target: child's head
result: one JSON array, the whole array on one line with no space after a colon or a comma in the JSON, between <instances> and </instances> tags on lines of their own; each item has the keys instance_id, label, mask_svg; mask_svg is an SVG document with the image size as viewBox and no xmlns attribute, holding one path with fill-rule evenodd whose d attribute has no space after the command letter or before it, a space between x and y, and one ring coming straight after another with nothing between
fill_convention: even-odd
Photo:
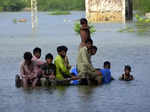
<instances>
[{"instance_id":1,"label":"child's head","mask_svg":"<svg viewBox=\"0 0 150 112\"><path fill-rule=\"evenodd\" d=\"M130 74L131 70L131 69L130 65L125 65L124 70L125 74Z\"/></svg>"},{"instance_id":2,"label":"child's head","mask_svg":"<svg viewBox=\"0 0 150 112\"><path fill-rule=\"evenodd\" d=\"M87 26L88 22L86 18L81 18L80 20L80 24L83 26Z\"/></svg>"},{"instance_id":3,"label":"child's head","mask_svg":"<svg viewBox=\"0 0 150 112\"><path fill-rule=\"evenodd\" d=\"M45 57L45 59L48 64L52 63L53 59L53 55L50 53L48 53Z\"/></svg>"},{"instance_id":4,"label":"child's head","mask_svg":"<svg viewBox=\"0 0 150 112\"><path fill-rule=\"evenodd\" d=\"M26 64L29 65L31 63L32 57L32 53L30 52L25 52L24 55L24 59Z\"/></svg>"},{"instance_id":5,"label":"child's head","mask_svg":"<svg viewBox=\"0 0 150 112\"><path fill-rule=\"evenodd\" d=\"M33 53L35 57L39 59L41 56L41 48L37 47L33 49Z\"/></svg>"},{"instance_id":6,"label":"child's head","mask_svg":"<svg viewBox=\"0 0 150 112\"><path fill-rule=\"evenodd\" d=\"M105 61L104 64L104 68L109 69L111 68L111 63L109 61Z\"/></svg>"},{"instance_id":7,"label":"child's head","mask_svg":"<svg viewBox=\"0 0 150 112\"><path fill-rule=\"evenodd\" d=\"M97 51L97 47L96 46L92 46L92 55L95 55Z\"/></svg>"},{"instance_id":8,"label":"child's head","mask_svg":"<svg viewBox=\"0 0 150 112\"><path fill-rule=\"evenodd\" d=\"M97 47L96 46L92 46L92 47L88 49L88 53L91 55L95 55L97 51Z\"/></svg>"},{"instance_id":9,"label":"child's head","mask_svg":"<svg viewBox=\"0 0 150 112\"><path fill-rule=\"evenodd\" d=\"M93 45L93 41L91 39L87 39L85 42L87 48L90 49Z\"/></svg>"},{"instance_id":10,"label":"child's head","mask_svg":"<svg viewBox=\"0 0 150 112\"><path fill-rule=\"evenodd\" d=\"M57 47L57 50L58 54L64 58L66 56L68 49L66 46L61 46Z\"/></svg>"}]
</instances>

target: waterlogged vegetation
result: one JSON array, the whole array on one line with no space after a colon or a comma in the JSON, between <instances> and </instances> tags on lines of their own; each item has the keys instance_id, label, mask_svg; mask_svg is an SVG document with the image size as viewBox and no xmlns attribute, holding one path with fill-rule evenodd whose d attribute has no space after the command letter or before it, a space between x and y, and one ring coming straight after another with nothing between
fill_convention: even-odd
<instances>
[{"instance_id":1,"label":"waterlogged vegetation","mask_svg":"<svg viewBox=\"0 0 150 112\"><path fill-rule=\"evenodd\" d=\"M136 21L134 22L132 26L127 26L124 28L119 30L119 32L137 32L141 33L148 32L150 31L150 18L147 18L143 16L142 17L137 14L134 16L136 17Z\"/></svg>"},{"instance_id":2,"label":"waterlogged vegetation","mask_svg":"<svg viewBox=\"0 0 150 112\"><path fill-rule=\"evenodd\" d=\"M70 15L72 13L69 11L53 11L48 13L50 14L48 15Z\"/></svg>"},{"instance_id":3,"label":"waterlogged vegetation","mask_svg":"<svg viewBox=\"0 0 150 112\"><path fill-rule=\"evenodd\" d=\"M78 21L76 21L74 25L74 30L78 36L80 33L80 22ZM94 24L93 26L90 22L89 25L90 33L93 34L97 31L96 30L94 26Z\"/></svg>"}]
</instances>

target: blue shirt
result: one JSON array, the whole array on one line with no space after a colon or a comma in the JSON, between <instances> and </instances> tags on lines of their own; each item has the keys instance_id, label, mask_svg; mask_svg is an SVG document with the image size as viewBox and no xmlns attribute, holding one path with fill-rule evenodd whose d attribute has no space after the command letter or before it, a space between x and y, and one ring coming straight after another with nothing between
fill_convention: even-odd
<instances>
[{"instance_id":1,"label":"blue shirt","mask_svg":"<svg viewBox=\"0 0 150 112\"><path fill-rule=\"evenodd\" d=\"M111 74L110 69L101 69L100 72L102 73L103 79L103 83L109 83L111 80Z\"/></svg>"}]
</instances>

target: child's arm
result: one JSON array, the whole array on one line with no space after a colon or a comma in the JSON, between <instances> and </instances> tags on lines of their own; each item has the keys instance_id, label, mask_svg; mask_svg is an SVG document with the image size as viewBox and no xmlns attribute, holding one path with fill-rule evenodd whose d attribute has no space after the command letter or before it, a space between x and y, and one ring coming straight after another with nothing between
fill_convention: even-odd
<instances>
[{"instance_id":1,"label":"child's arm","mask_svg":"<svg viewBox=\"0 0 150 112\"><path fill-rule=\"evenodd\" d=\"M64 63L65 61L65 66L68 67L66 68L70 70L71 69L71 65L69 63L68 57L66 55L65 59Z\"/></svg>"},{"instance_id":2,"label":"child's arm","mask_svg":"<svg viewBox=\"0 0 150 112\"><path fill-rule=\"evenodd\" d=\"M30 76L31 79L36 78L37 78L38 74L37 66L34 64L33 66L33 70Z\"/></svg>"},{"instance_id":3,"label":"child's arm","mask_svg":"<svg viewBox=\"0 0 150 112\"><path fill-rule=\"evenodd\" d=\"M61 72L67 75L71 74L69 73L69 69L67 69L67 68L61 59L60 61L59 59L59 63L58 61L57 63L60 68Z\"/></svg>"},{"instance_id":4,"label":"child's arm","mask_svg":"<svg viewBox=\"0 0 150 112\"><path fill-rule=\"evenodd\" d=\"M20 67L20 75L23 79L24 78L26 77L24 69L24 67L23 62Z\"/></svg>"},{"instance_id":5,"label":"child's arm","mask_svg":"<svg viewBox=\"0 0 150 112\"><path fill-rule=\"evenodd\" d=\"M114 77L111 76L111 80L115 80Z\"/></svg>"},{"instance_id":6,"label":"child's arm","mask_svg":"<svg viewBox=\"0 0 150 112\"><path fill-rule=\"evenodd\" d=\"M131 76L131 80L134 80L134 78L132 74Z\"/></svg>"},{"instance_id":7,"label":"child's arm","mask_svg":"<svg viewBox=\"0 0 150 112\"><path fill-rule=\"evenodd\" d=\"M119 80L123 80L124 78L124 74L122 74L119 78Z\"/></svg>"}]
</instances>

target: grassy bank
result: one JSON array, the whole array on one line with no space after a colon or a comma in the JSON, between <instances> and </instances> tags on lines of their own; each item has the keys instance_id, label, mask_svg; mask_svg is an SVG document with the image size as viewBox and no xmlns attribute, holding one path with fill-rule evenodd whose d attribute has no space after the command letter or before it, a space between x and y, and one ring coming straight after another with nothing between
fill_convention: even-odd
<instances>
[{"instance_id":1,"label":"grassy bank","mask_svg":"<svg viewBox=\"0 0 150 112\"><path fill-rule=\"evenodd\" d=\"M50 14L48 15L70 15L72 13L68 11L53 11L48 13Z\"/></svg>"}]
</instances>

